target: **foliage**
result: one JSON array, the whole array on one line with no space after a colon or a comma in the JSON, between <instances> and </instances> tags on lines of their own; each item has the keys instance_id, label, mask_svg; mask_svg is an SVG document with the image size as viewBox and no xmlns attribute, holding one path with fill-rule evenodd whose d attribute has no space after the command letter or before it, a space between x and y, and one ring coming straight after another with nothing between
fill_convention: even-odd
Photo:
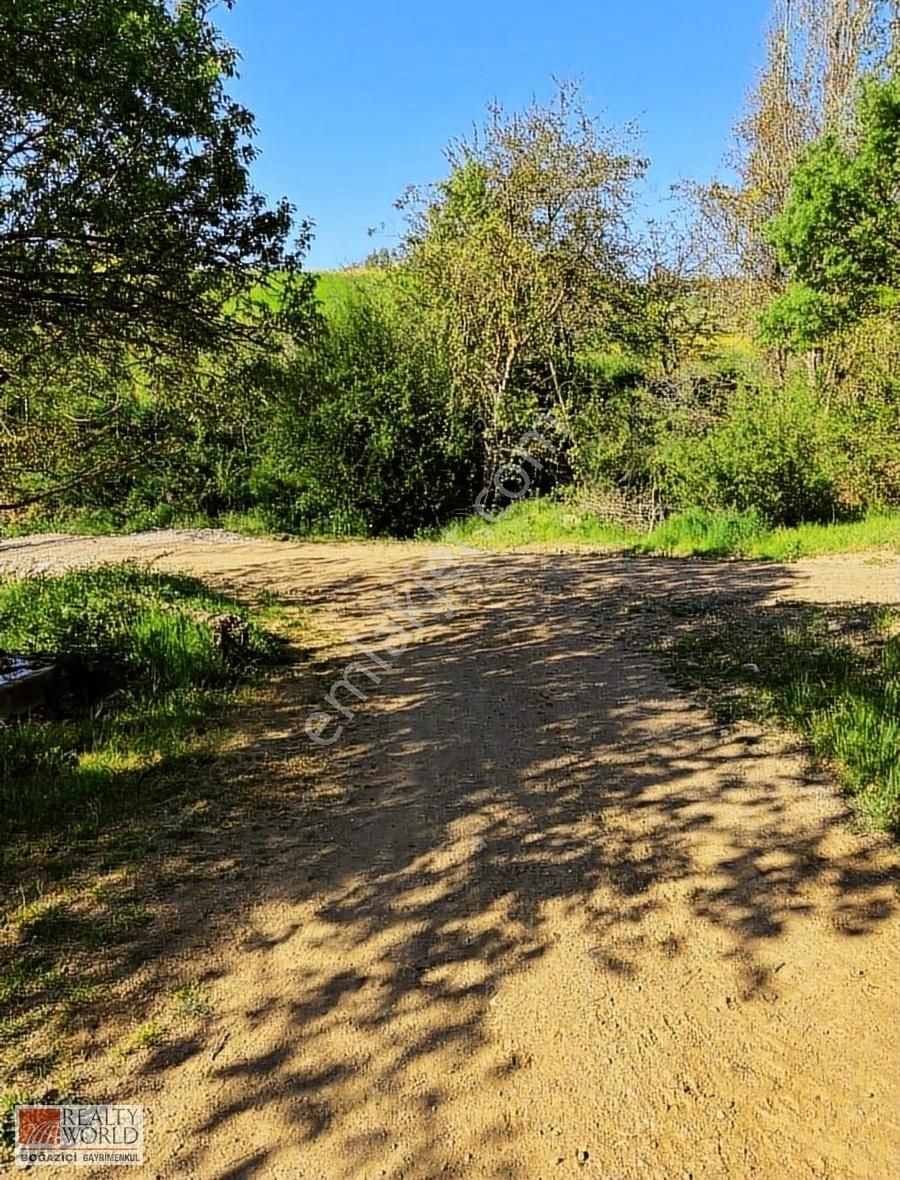
<instances>
[{"instance_id":1,"label":"foliage","mask_svg":"<svg viewBox=\"0 0 900 1180\"><path fill-rule=\"evenodd\" d=\"M742 377L753 380L752 369L734 364L730 357L724 356L693 365L683 364L675 375L661 375L653 357L631 353L614 352L582 357L579 367L580 396L572 418L572 445L569 457L576 483L589 487L614 487L643 491L659 486L661 479L660 450L667 439L689 432L695 438L725 413L728 401Z\"/></svg>"},{"instance_id":2,"label":"foliage","mask_svg":"<svg viewBox=\"0 0 900 1180\"><path fill-rule=\"evenodd\" d=\"M183 308L169 324L148 314L146 339L120 332L101 300L116 268L80 276L100 308L73 352L66 347L66 317L43 330L39 348L0 385L0 488L32 506L4 518L4 533L41 526L96 530L232 522L242 529L322 535L415 535L467 513L484 488L493 507L496 476L539 414L551 410L562 427L553 459L535 473L533 490L543 494L573 482L577 491L664 504L684 518L702 551L734 546L721 521L752 517L773 526L853 518L900 503L900 321L896 313L896 224L889 201L895 185L897 82L870 82L854 125L847 102L860 74L886 56L866 33L881 29L881 10L868 0L858 6L861 25L848 31L846 4L825 15L820 0L804 0L798 25L779 30L745 138L742 246L772 253L759 228L772 213L782 259L767 280L780 288L788 264L798 277L768 313L769 340L817 343L816 354L801 361L750 338L740 311L741 272L715 278L717 258L702 228L679 215L636 238L625 224L642 165L628 133L608 130L584 110L575 87L563 85L552 102L512 114L493 106L483 128L448 149L449 176L437 185L407 194L408 231L400 248L358 267L315 277L316 308L304 302L294 267L253 255L252 231L219 277L187 250L187 292L211 326L191 334ZM148 104L148 153L168 125L162 96L173 88L172 118L204 120L209 135L188 150L179 139L161 181L164 198L184 168L212 204L236 196L263 215L246 177L252 122L224 94L234 58L196 6L145 0L131 11L146 15L108 55L110 64L130 46L139 58L159 43L163 66L138 102ZM54 26L58 5L22 7L15 20L51 23L54 37L88 38L125 11L107 0L95 10ZM94 79L60 103L56 116L84 117L106 84ZM138 193L112 192L113 213L142 207L138 160L121 174ZM215 184L202 186L221 142L238 153ZM85 140L84 152L99 152L109 129L100 123ZM847 57L836 59L822 29L844 38ZM827 65L833 74L817 82L810 62ZM212 62L202 80L188 85L200 61ZM712 513L717 540L696 522ZM29 69L51 69L39 53ZM791 191L790 171L803 158ZM827 125L825 138L803 149Z\"/></svg>"},{"instance_id":3,"label":"foliage","mask_svg":"<svg viewBox=\"0 0 900 1180\"><path fill-rule=\"evenodd\" d=\"M448 380L442 358L394 287L386 282L373 286L353 286L333 308L326 325L289 368L255 456L248 482L254 503L273 528L310 533L411 535L423 527L431 527L474 500L478 467L471 418L460 408L454 414L447 395Z\"/></svg>"},{"instance_id":4,"label":"foliage","mask_svg":"<svg viewBox=\"0 0 900 1180\"><path fill-rule=\"evenodd\" d=\"M769 237L793 280L787 292L769 308L764 321L769 337L786 340L796 348L808 348L867 315L886 310L896 313L900 302L900 79L883 82L869 80L859 101L856 134L849 145L832 131L808 148L794 174L790 195L782 213L769 225Z\"/></svg>"},{"instance_id":5,"label":"foliage","mask_svg":"<svg viewBox=\"0 0 900 1180\"><path fill-rule=\"evenodd\" d=\"M573 420L573 443L569 457L577 483L588 488L624 487L633 490L650 488L654 482L653 454L662 430L664 417L659 401L645 383L631 384L639 374L626 372L612 381L596 372L587 375L590 393Z\"/></svg>"},{"instance_id":6,"label":"foliage","mask_svg":"<svg viewBox=\"0 0 900 1180\"><path fill-rule=\"evenodd\" d=\"M109 0L74 6L66 0L25 0L5 8L0 29L2 103L3 199L0 208L3 254L0 318L6 333L39 329L43 335L88 338L95 349L120 341L142 349L153 344L211 347L236 329L241 318L222 316L223 305L248 298L249 283L294 261L284 248L291 226L290 211L284 201L270 210L251 186L248 167L254 156L252 115L228 96L225 86L235 73L236 53L224 44L199 0L167 4L162 0Z\"/></svg>"},{"instance_id":7,"label":"foliage","mask_svg":"<svg viewBox=\"0 0 900 1180\"><path fill-rule=\"evenodd\" d=\"M290 246L291 211L284 201L270 209L251 183L253 116L226 94L237 60L209 20L204 0L107 0L80 6L65 0L24 0L4 7L0 22L0 365L3 381L0 391L0 499L12 504L43 496L56 485L73 486L139 462L147 445L167 441L143 422L140 446L130 446L134 422L167 406L183 416L214 416L213 405L227 406L237 370L246 385L256 350L278 346L283 331L301 332L310 315L310 286L298 275L298 251ZM259 294L276 275L280 293L275 305ZM307 243L308 227L297 226L299 249Z\"/></svg>"},{"instance_id":8,"label":"foliage","mask_svg":"<svg viewBox=\"0 0 900 1180\"><path fill-rule=\"evenodd\" d=\"M735 129L735 144L726 161L737 177L737 183L696 184L691 189L706 236L732 272L744 278L746 296L755 309L784 288L784 269L764 231L767 224L783 210L790 191L792 177L804 149L828 131L843 139L849 132L859 80L870 73L884 73L890 59L896 13L892 0L773 0L765 61L748 96L745 110Z\"/></svg>"},{"instance_id":9,"label":"foliage","mask_svg":"<svg viewBox=\"0 0 900 1180\"><path fill-rule=\"evenodd\" d=\"M844 384L811 382L803 366L794 365L781 382L768 379L754 358L728 354L690 366L684 364L672 378L653 376L652 361L642 367L624 357L589 359L582 364L584 393L572 421L573 443L568 456L577 484L591 490L616 489L631 496L653 493L670 509L754 510L775 525L854 516L869 509L900 504L900 406L891 372L893 352L889 350L876 368L869 338L863 335L852 353L845 347L844 360L861 356L867 373Z\"/></svg>"},{"instance_id":10,"label":"foliage","mask_svg":"<svg viewBox=\"0 0 900 1180\"><path fill-rule=\"evenodd\" d=\"M723 317L710 271L704 243L696 225L672 218L665 224L651 222L637 248L636 275L626 284L620 307L617 334L632 351L649 359L664 377L673 377L683 365L709 355L716 337L721 332Z\"/></svg>"},{"instance_id":11,"label":"foliage","mask_svg":"<svg viewBox=\"0 0 900 1180\"><path fill-rule=\"evenodd\" d=\"M860 503L900 503L900 317L883 314L863 317L851 329L834 336L822 349L821 379L826 390L832 389L846 419L843 442L857 478L850 495Z\"/></svg>"},{"instance_id":12,"label":"foliage","mask_svg":"<svg viewBox=\"0 0 900 1180\"><path fill-rule=\"evenodd\" d=\"M586 113L573 86L562 86L550 106L533 105L514 115L492 105L485 126L470 140L456 141L446 151L451 176L429 191L409 190L405 203L410 221L401 266L412 276L416 298L448 362L452 400L474 411L481 423L485 476L492 474L502 452L540 410L554 407L564 412L573 351L604 318L625 276L627 245L624 218L643 163L626 144Z\"/></svg>"},{"instance_id":13,"label":"foliage","mask_svg":"<svg viewBox=\"0 0 900 1180\"><path fill-rule=\"evenodd\" d=\"M658 447L659 479L668 502L678 507L698 506L709 509L731 508L757 511L772 524L794 525L805 520L830 520L850 510L840 495L847 462L841 451L841 421L830 409L827 399L798 378L789 387L740 387L723 412L707 430L696 431L693 421L682 416Z\"/></svg>"}]
</instances>

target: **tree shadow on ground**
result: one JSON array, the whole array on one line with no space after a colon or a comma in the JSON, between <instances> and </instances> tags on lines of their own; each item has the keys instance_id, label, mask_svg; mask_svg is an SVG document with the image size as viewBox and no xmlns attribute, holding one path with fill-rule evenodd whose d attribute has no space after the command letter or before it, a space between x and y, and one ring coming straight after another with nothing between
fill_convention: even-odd
<instances>
[{"instance_id":1,"label":"tree shadow on ground","mask_svg":"<svg viewBox=\"0 0 900 1180\"><path fill-rule=\"evenodd\" d=\"M242 1001L224 1014L226 1048L198 1051L195 1028L173 1036L142 1059L127 1080L128 1094L144 1083L160 1094L203 1085L216 1097L181 1114L178 1174L243 1176L299 1174L290 1162L325 1138L340 1146L341 1169L327 1180L361 1177L377 1165L411 1168L414 1175L467 1175L467 1159L445 1144L442 1116L460 1070L490 1087L532 1068L527 1053L491 1044L491 1007L516 978L557 959L556 930L569 922L599 991L623 985L661 987L660 962L681 987L690 984L695 941L731 972L734 1004L771 1003L778 993L778 945L801 918L851 941L876 928L892 911L889 873L881 844L848 837L841 808L828 788L747 729L723 727L666 683L646 646L656 631L670 626L673 600L722 594L749 607L790 589L790 567L522 555L464 558L445 602L419 595L423 620L404 653L387 660L383 600L408 578L399 568L336 576L312 592L290 567L232 565L220 575L231 588L259 585L306 605L328 603L343 637L359 639L393 665L376 684L355 674L369 700L339 694L354 714L325 755L311 750L303 724L329 692L347 655L322 668L317 688L286 676L246 720L241 739L210 772L210 791L219 778L272 806L249 821L235 808L199 885L171 874L164 939L128 1002L138 1004L160 991L187 956L207 955L207 983L215 994L241 973ZM399 1093L411 1113L401 1135L380 1114ZM237 944L232 924L238 896L256 904ZM214 1135L242 1140L233 1162L211 1154ZM505 1135L498 1115L484 1139L487 1151ZM491 1176L517 1175L499 1162Z\"/></svg>"}]
</instances>

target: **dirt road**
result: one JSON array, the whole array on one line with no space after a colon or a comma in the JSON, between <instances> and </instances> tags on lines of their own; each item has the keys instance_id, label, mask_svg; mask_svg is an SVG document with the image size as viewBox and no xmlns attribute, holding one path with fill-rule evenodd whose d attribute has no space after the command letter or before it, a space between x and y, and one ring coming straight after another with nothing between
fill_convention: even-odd
<instances>
[{"instance_id":1,"label":"dirt road","mask_svg":"<svg viewBox=\"0 0 900 1180\"><path fill-rule=\"evenodd\" d=\"M280 803L267 822L224 830L197 883L170 894L150 971L201 981L212 1015L134 1062L97 1060L107 1097L146 1105L148 1176L303 1180L435 1180L443 1176L531 1180L584 1176L612 1180L887 1179L898 1175L898 917L891 856L881 840L851 834L828 777L812 777L800 753L745 726L727 730L668 684L643 641L674 598L722 593L760 603L778 598L900 600L900 563L833 558L788 566L681 562L543 553L466 556L444 574L444 597L418 595L421 627L410 627L401 653L391 595L416 582L414 571L447 563L426 546L297 544L160 537L84 542L40 539L4 545L0 560L28 567L137 554L241 590L264 587L308 606L322 631L320 684L311 691L308 676L284 677L244 719L217 770L263 792L278 782ZM355 674L368 699L338 692L352 718L326 700L350 655L380 672L380 682ZM341 734L326 748L313 747L303 729L316 709L333 717L323 735ZM389 669L342 644L354 639L375 653Z\"/></svg>"}]
</instances>

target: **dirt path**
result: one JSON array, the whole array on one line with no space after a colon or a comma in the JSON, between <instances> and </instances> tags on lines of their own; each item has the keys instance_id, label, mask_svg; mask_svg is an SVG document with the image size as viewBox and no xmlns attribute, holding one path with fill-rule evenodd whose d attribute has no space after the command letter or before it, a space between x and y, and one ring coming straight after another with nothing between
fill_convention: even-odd
<instances>
[{"instance_id":1,"label":"dirt path","mask_svg":"<svg viewBox=\"0 0 900 1180\"><path fill-rule=\"evenodd\" d=\"M746 727L725 730L668 684L643 646L648 616L633 605L701 593L777 598L900 600L900 563L837 559L786 566L690 563L539 553L473 556L457 563L447 599L421 598L422 619L402 653L382 634L391 616L383 598L416 581L410 570L441 562L427 546L304 544L152 538L78 542L44 540L3 546L0 560L25 566L137 554L242 589L262 586L312 607L323 629L345 641L356 638L391 666L361 701L339 695L354 711L337 740L316 752L303 732L311 710L309 685L287 678L249 716L219 766L252 786L279 782L281 805L266 825L224 833L208 886L173 893L159 960L202 981L214 1013L203 1028L102 1079L120 1101L143 1102L148 1109L148 1176L304 1180L435 1180L442 1176L535 1180L584 1175L610 1180L889 1179L898 1174L898 918L891 857L881 841L850 834L829 781L811 778L800 755ZM350 648L319 653L345 663ZM323 671L318 701L336 678Z\"/></svg>"}]
</instances>

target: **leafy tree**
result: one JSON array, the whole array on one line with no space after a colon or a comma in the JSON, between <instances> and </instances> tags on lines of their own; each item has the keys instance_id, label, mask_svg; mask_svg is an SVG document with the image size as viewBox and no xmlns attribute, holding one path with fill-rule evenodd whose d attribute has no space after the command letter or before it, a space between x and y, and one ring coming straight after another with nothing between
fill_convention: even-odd
<instances>
[{"instance_id":1,"label":"leafy tree","mask_svg":"<svg viewBox=\"0 0 900 1180\"><path fill-rule=\"evenodd\" d=\"M226 84L235 75L236 57L209 20L206 0L94 0L15 0L0 9L0 366L4 383L0 399L0 422L5 440L0 477L8 498L16 485L35 485L34 424L53 411L45 391L64 389L73 375L92 373L91 407L82 398L69 417L100 422L90 438L109 441L113 410L167 392L181 400L212 391L215 381L209 355L231 349L247 364L252 351L274 345L285 327L298 327L308 315L312 294L297 265L310 230L301 222L291 245L291 210L284 201L270 208L250 184L254 126L251 114L227 95ZM63 482L92 474L95 463L56 473ZM278 299L262 294L278 275ZM218 371L234 367L220 355Z\"/></svg>"},{"instance_id":2,"label":"leafy tree","mask_svg":"<svg viewBox=\"0 0 900 1180\"><path fill-rule=\"evenodd\" d=\"M770 338L785 339L799 349L813 347L838 330L846 328L867 315L884 311L895 312L900 305L900 80L869 81L859 102L856 133L850 143L830 132L807 150L793 178L791 191L784 212L770 223L768 235L793 280L784 295L775 300L764 316L764 326Z\"/></svg>"},{"instance_id":3,"label":"leafy tree","mask_svg":"<svg viewBox=\"0 0 900 1180\"><path fill-rule=\"evenodd\" d=\"M627 252L626 214L634 181L642 174L643 162L616 136L585 111L573 86L562 86L550 106L534 104L516 115L491 106L485 125L470 139L453 142L447 150L450 177L427 191L411 189L403 203L410 219L403 255L412 290L449 364L454 401L472 409L481 423L486 474L491 474L505 445L520 434L538 407L554 407L566 418L566 380L579 342L608 315L611 301L625 280Z\"/></svg>"},{"instance_id":4,"label":"leafy tree","mask_svg":"<svg viewBox=\"0 0 900 1180\"><path fill-rule=\"evenodd\" d=\"M806 147L829 130L843 139L851 129L853 109L860 79L868 73L884 72L896 50L896 0L774 0L768 35L766 59L747 100L746 109L734 132L736 141L728 162L739 178L736 184L718 182L694 189L701 216L722 254L748 280L750 297L755 307L785 287L786 274L764 230L769 221L782 212L790 190L792 175Z\"/></svg>"}]
</instances>

